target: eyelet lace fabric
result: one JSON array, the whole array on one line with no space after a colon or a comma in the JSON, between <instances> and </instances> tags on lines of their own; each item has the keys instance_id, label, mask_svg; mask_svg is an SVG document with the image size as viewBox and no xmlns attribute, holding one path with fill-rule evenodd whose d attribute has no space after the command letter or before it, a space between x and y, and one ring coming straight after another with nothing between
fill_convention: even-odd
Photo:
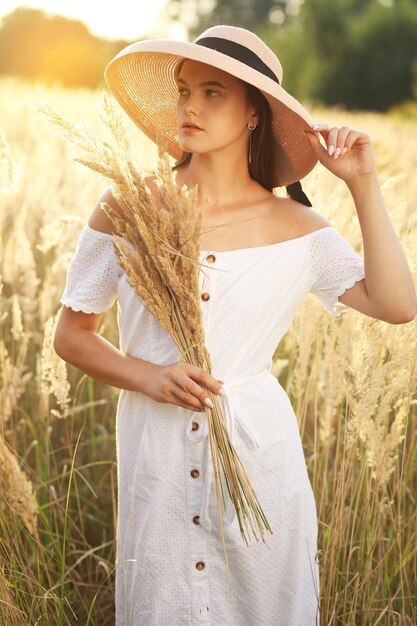
<instances>
[{"instance_id":1,"label":"eyelet lace fabric","mask_svg":"<svg viewBox=\"0 0 417 626\"><path fill-rule=\"evenodd\" d=\"M311 270L313 282L310 290L332 314L339 315L348 308L338 301L338 297L357 282L365 278L364 259L354 251L352 247L340 234L335 228L328 228L324 234L318 230L311 234L306 240L311 260Z\"/></svg>"},{"instance_id":2,"label":"eyelet lace fabric","mask_svg":"<svg viewBox=\"0 0 417 626\"><path fill-rule=\"evenodd\" d=\"M254 487L274 534L266 533L266 543L253 541L246 547L233 512L228 508L225 535L232 580L229 588L220 535L220 523L213 479L205 413L193 412L169 403L159 403L139 392L120 390L116 419L116 439L118 478L118 511L116 569L116 626L159 626L166 624L184 626L315 626L319 624L317 542L317 511L305 460L296 416L287 394L271 372L273 354L308 292L313 292L330 312L337 315L338 296L364 277L364 261L334 227L326 227L301 237L267 246L222 252L202 251L199 278L200 302L207 346L211 354L214 376L225 382L227 397L220 397L232 441ZM77 311L101 313L111 306L117 296L119 308L120 347L123 352L165 367L182 358L172 339L131 289L114 253L112 236L84 227L70 266L61 302Z\"/></svg>"},{"instance_id":3,"label":"eyelet lace fabric","mask_svg":"<svg viewBox=\"0 0 417 626\"><path fill-rule=\"evenodd\" d=\"M88 313L101 313L111 307L117 295L117 282L122 273L113 246L113 239L112 235L95 230L87 226L82 231L78 240L76 250L68 269L66 286L60 302L76 311L82 311Z\"/></svg>"}]
</instances>

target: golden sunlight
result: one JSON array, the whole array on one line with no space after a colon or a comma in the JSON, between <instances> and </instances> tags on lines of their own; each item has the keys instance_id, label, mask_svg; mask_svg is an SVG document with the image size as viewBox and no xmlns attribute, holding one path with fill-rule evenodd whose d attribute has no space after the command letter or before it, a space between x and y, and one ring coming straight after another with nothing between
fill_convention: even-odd
<instances>
[{"instance_id":1,"label":"golden sunlight","mask_svg":"<svg viewBox=\"0 0 417 626\"><path fill-rule=\"evenodd\" d=\"M30 0L25 2L20 0L2 0L0 8L0 18L12 12L17 8L22 6L41 10L51 14L57 14L84 22L92 34L108 39L122 39L133 40L155 31L155 36L171 36L171 27L163 10L165 0L153 0L153 2L147 2L143 0L134 3L128 0L120 0L116 3L101 4L99 9L96 3L88 3L83 0Z\"/></svg>"}]
</instances>

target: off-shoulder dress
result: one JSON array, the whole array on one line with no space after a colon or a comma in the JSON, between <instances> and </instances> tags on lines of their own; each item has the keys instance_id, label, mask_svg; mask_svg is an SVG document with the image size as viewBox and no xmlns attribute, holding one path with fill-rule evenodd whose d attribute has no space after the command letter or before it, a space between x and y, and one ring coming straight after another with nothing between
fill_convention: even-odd
<instances>
[{"instance_id":1,"label":"off-shoulder dress","mask_svg":"<svg viewBox=\"0 0 417 626\"><path fill-rule=\"evenodd\" d=\"M232 507L226 510L225 533L233 585L229 587L219 531L219 521L205 414L158 402L139 392L120 390L116 419L116 445L118 476L118 512L116 570L116 626L198 626L312 626L318 623L319 568L317 562L317 511L301 443L297 419L288 396L271 371L272 356L307 293L312 292L332 314L338 315L345 308L337 298L364 277L364 261L334 227L328 226L299 237L269 245L224 251L201 250L200 299L207 345L212 358L214 377L225 381L226 397L220 397L230 434L274 533L266 533L267 544L255 541L245 546ZM113 236L84 226L67 273L67 282L60 302L76 311L103 313L117 300L120 348L124 353L162 365L172 364L181 358L173 341L132 290L113 250Z\"/></svg>"}]
</instances>

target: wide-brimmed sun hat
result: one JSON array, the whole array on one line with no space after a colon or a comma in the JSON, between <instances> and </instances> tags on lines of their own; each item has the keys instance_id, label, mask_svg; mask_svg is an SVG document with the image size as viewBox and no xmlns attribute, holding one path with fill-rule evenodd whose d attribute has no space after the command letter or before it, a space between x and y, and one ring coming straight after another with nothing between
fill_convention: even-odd
<instances>
[{"instance_id":1,"label":"wide-brimmed sun hat","mask_svg":"<svg viewBox=\"0 0 417 626\"><path fill-rule=\"evenodd\" d=\"M183 152L179 137L177 122L178 89L175 80L175 67L181 59L190 59L216 67L258 88L268 101L272 112L272 130L275 159L274 186L287 186L300 180L314 168L318 160L303 131L311 129L313 121L303 106L282 87L282 66L276 55L257 35L243 28L226 25L219 25L206 29L193 43L163 39L149 39L134 43L121 50L109 63L105 69L105 80L111 92L135 124L155 143L162 135L169 154L178 160Z\"/></svg>"}]
</instances>

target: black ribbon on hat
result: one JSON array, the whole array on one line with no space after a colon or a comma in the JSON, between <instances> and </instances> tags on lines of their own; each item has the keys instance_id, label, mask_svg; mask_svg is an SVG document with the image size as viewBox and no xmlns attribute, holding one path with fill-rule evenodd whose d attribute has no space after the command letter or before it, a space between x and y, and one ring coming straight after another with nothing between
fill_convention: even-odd
<instances>
[{"instance_id":1,"label":"black ribbon on hat","mask_svg":"<svg viewBox=\"0 0 417 626\"><path fill-rule=\"evenodd\" d=\"M194 42L194 43L214 50L222 53L243 63L279 84L279 80L272 70L253 51L238 43L225 39L217 37L204 37Z\"/></svg>"},{"instance_id":2,"label":"black ribbon on hat","mask_svg":"<svg viewBox=\"0 0 417 626\"><path fill-rule=\"evenodd\" d=\"M287 194L293 199L307 206L312 207L312 205L308 198L302 189L301 183L298 181L290 185L286 186Z\"/></svg>"}]
</instances>

